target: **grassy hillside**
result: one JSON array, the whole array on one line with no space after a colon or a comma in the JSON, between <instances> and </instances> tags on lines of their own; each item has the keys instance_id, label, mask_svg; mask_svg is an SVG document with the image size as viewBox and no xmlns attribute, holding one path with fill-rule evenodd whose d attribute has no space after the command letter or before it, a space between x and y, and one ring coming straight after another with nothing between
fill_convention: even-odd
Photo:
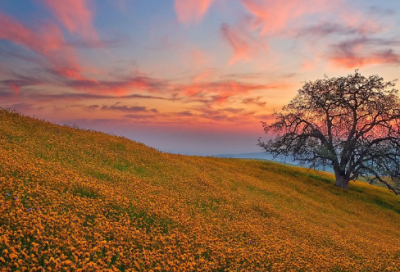
<instances>
[{"instance_id":1,"label":"grassy hillside","mask_svg":"<svg viewBox=\"0 0 400 272\"><path fill-rule=\"evenodd\" d=\"M264 161L198 157L166 154L127 139L97 132L56 125L0 109L0 271L71 271L79 269L85 271L293 271L400 271L400 199L384 189L359 182L351 184L348 191L333 186L333 177L327 174L320 175L312 171Z\"/></svg>"}]
</instances>

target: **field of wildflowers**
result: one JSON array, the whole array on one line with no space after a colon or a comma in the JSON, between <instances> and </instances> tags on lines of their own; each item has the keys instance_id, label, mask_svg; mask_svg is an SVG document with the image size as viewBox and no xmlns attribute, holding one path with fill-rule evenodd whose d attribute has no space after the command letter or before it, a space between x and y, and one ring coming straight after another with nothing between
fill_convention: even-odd
<instances>
[{"instance_id":1,"label":"field of wildflowers","mask_svg":"<svg viewBox=\"0 0 400 272\"><path fill-rule=\"evenodd\" d=\"M335 188L332 175L264 161L185 156L164 153L127 139L98 132L56 125L0 108L0 271L400 271L400 198L381 188L360 182L352 183L349 190Z\"/></svg>"}]
</instances>

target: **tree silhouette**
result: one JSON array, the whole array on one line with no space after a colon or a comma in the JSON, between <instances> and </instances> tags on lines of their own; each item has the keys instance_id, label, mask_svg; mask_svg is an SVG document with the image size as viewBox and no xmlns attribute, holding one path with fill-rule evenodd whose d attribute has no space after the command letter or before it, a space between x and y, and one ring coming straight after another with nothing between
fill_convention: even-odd
<instances>
[{"instance_id":1,"label":"tree silhouette","mask_svg":"<svg viewBox=\"0 0 400 272\"><path fill-rule=\"evenodd\" d=\"M357 71L346 77L330 78L326 77L320 80L306 82L294 99L279 112L275 113L276 120L272 124L262 123L265 133L275 133L276 138L265 143L259 139L259 145L267 152L277 156L282 155L291 157L301 164L310 166L311 168L331 166L334 170L337 187L347 188L349 181L363 177L371 183L378 181L386 185L395 194L400 194L400 102L395 85L396 80L387 82L377 75L366 78Z\"/></svg>"}]
</instances>

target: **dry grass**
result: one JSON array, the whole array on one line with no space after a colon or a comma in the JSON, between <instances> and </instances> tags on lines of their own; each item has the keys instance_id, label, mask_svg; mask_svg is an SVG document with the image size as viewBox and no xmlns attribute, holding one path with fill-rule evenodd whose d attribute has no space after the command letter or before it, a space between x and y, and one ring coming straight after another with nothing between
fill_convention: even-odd
<instances>
[{"instance_id":1,"label":"dry grass","mask_svg":"<svg viewBox=\"0 0 400 272\"><path fill-rule=\"evenodd\" d=\"M400 198L383 189L360 182L351 185L349 191L334 187L332 176L302 169L263 161L194 157L161 153L144 145L126 139L97 132L55 125L0 108L0 271L212 271L400 271Z\"/></svg>"}]
</instances>

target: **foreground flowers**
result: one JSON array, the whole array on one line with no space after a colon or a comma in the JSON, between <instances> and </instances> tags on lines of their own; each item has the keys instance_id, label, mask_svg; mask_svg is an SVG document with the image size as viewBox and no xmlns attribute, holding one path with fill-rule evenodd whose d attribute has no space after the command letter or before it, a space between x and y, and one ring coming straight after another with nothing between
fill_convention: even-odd
<instances>
[{"instance_id":1,"label":"foreground flowers","mask_svg":"<svg viewBox=\"0 0 400 272\"><path fill-rule=\"evenodd\" d=\"M297 271L302 269L308 271L399 271L400 264L400 200L383 189L358 182L347 192L324 183L332 182L331 176L267 162L194 157L166 154L120 137L58 126L4 111L0 112L0 271L213 271L217 270L234 271ZM333 205L338 200L343 204L340 209Z\"/></svg>"}]
</instances>

